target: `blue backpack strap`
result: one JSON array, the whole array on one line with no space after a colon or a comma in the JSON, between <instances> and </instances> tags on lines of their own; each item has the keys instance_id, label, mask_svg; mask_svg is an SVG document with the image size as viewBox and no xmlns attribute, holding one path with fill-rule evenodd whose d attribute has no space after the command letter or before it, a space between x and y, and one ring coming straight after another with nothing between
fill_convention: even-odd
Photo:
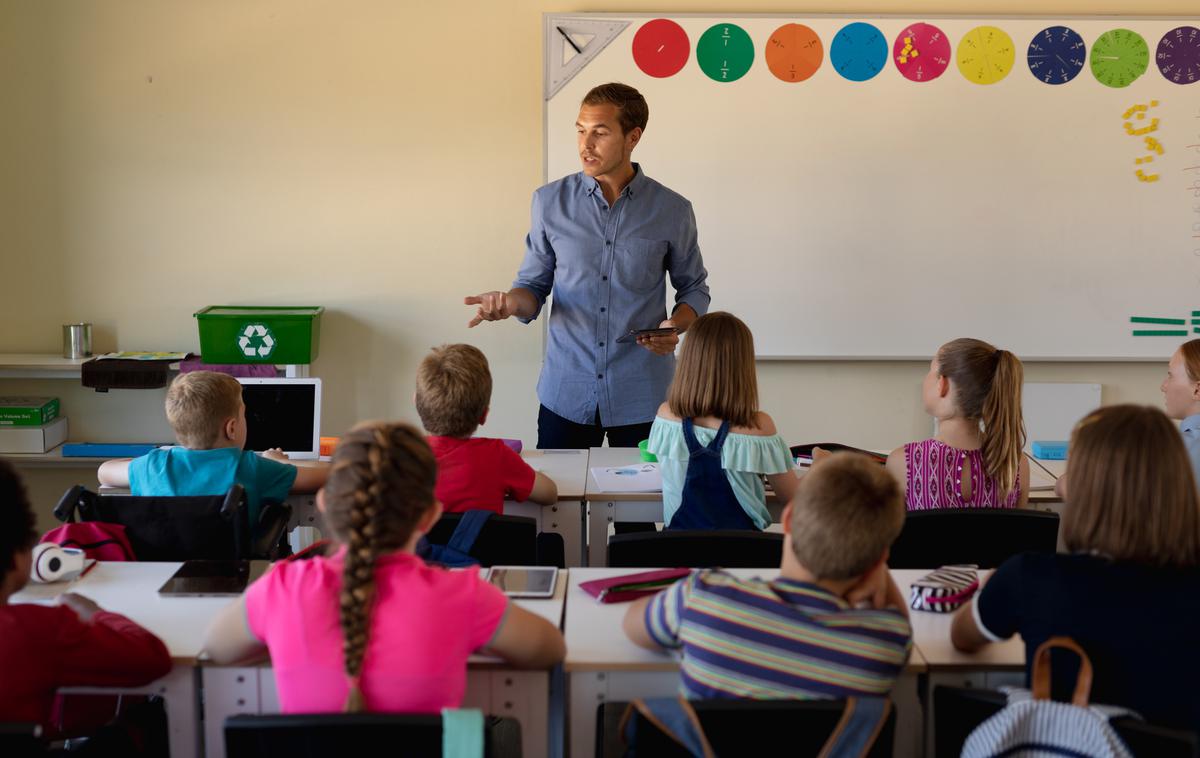
<instances>
[{"instance_id":1,"label":"blue backpack strap","mask_svg":"<svg viewBox=\"0 0 1200 758\"><path fill-rule=\"evenodd\" d=\"M470 510L463 513L459 522L447 543L445 548L468 556L482 530L491 516L493 512L482 510Z\"/></svg>"},{"instance_id":2,"label":"blue backpack strap","mask_svg":"<svg viewBox=\"0 0 1200 758\"><path fill-rule=\"evenodd\" d=\"M682 697L653 698L636 699L630 705L622 721L620 729L627 745L634 748L635 720L631 716L634 710L663 733L677 742L697 758L717 758L704 733L697 714L690 704Z\"/></svg>"},{"instance_id":3,"label":"blue backpack strap","mask_svg":"<svg viewBox=\"0 0 1200 758\"><path fill-rule=\"evenodd\" d=\"M842 717L822 749L819 758L861 758L869 753L889 717L892 705L890 699L877 697L852 697L847 699Z\"/></svg>"},{"instance_id":4,"label":"blue backpack strap","mask_svg":"<svg viewBox=\"0 0 1200 758\"><path fill-rule=\"evenodd\" d=\"M681 422L683 436L690 454L694 455L699 451L703 449L694 435L694 428L692 418L684 418Z\"/></svg>"},{"instance_id":5,"label":"blue backpack strap","mask_svg":"<svg viewBox=\"0 0 1200 758\"><path fill-rule=\"evenodd\" d=\"M444 708L442 712L442 758L484 758L484 716L479 709L458 709Z\"/></svg>"},{"instance_id":6,"label":"blue backpack strap","mask_svg":"<svg viewBox=\"0 0 1200 758\"><path fill-rule=\"evenodd\" d=\"M730 425L727 420L722 422L713 441L709 444L707 449L718 454L721 452L724 443L729 431Z\"/></svg>"}]
</instances>

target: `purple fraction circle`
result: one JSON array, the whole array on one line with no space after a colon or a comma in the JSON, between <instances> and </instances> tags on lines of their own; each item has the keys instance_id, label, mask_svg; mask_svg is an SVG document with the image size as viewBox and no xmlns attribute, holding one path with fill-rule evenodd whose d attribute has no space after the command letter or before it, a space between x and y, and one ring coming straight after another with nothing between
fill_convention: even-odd
<instances>
[{"instance_id":1,"label":"purple fraction circle","mask_svg":"<svg viewBox=\"0 0 1200 758\"><path fill-rule=\"evenodd\" d=\"M1169 81L1181 85L1194 83L1200 79L1200 29L1190 26L1181 26L1166 33L1161 39L1158 45L1155 60L1162 75Z\"/></svg>"}]
</instances>

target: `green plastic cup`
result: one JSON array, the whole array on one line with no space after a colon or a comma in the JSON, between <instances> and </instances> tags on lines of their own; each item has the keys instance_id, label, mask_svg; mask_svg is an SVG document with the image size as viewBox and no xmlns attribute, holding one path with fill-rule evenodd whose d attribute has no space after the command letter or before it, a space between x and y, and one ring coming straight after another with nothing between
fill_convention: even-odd
<instances>
[{"instance_id":1,"label":"green plastic cup","mask_svg":"<svg viewBox=\"0 0 1200 758\"><path fill-rule=\"evenodd\" d=\"M644 462L657 462L657 457L647 450L649 440L647 439L638 443L641 459Z\"/></svg>"}]
</instances>

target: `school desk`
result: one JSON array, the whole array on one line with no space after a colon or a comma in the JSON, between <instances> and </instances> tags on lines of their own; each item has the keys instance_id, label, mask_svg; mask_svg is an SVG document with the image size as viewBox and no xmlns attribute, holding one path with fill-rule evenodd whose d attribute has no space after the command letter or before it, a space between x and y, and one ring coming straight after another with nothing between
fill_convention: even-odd
<instances>
[{"instance_id":1,"label":"school desk","mask_svg":"<svg viewBox=\"0 0 1200 758\"><path fill-rule=\"evenodd\" d=\"M578 586L583 582L615 576L637 573L639 569L586 568L572 569L566 601L565 635L567 644L567 656L563 667L566 678L568 726L568 755L573 757L593 755L598 705L607 701L627 701L640 697L672 696L678 693L680 681L678 657L673 654L648 650L629 641L622 629L622 621L629 603L602 604ZM897 707L895 742L897 757L918 755L922 738L922 724L917 677L926 671L926 662L915 644L907 666L891 695ZM779 570L736 569L731 572L740 576L775 577Z\"/></svg>"},{"instance_id":2,"label":"school desk","mask_svg":"<svg viewBox=\"0 0 1200 758\"><path fill-rule=\"evenodd\" d=\"M588 565L594 567L605 566L607 561L608 526L616 522L663 522L662 492L624 493L606 492L599 489L595 480L590 474L590 468L629 466L641 464L640 451L635 448L602 448L591 448L585 489L588 547ZM1053 490L1055 475L1062 470L1048 465L1046 470L1039 468L1036 461L1030 460L1031 482L1030 503L1040 508L1052 509L1046 505L1059 501ZM774 522L779 521L783 508L769 489L765 502ZM802 477L806 469L797 469L797 475ZM1062 462L1040 462L1044 465Z\"/></svg>"},{"instance_id":3,"label":"school desk","mask_svg":"<svg viewBox=\"0 0 1200 758\"><path fill-rule=\"evenodd\" d=\"M161 695L166 705L172 758L188 758L201 755L224 757L223 723L227 716L239 713L268 713L279 710L270 665L219 667L201 659L203 637L210 622L233 598L203 597L162 597L156 591L182 564L143 562L102 562L75 582L50 585L30 585L12 597L11 602L51 602L60 592L71 591L89 598L105 609L125 615L163 639L175 663L169 675L142 688L69 688L68 692L145 693ZM530 756L549 755L551 747L550 729L551 671L521 671L506 669L500 660L474 655L469 663L465 707L479 708L490 714L515 717L521 723L524 755ZM560 574L556 598L546 600L515 600L521 606L561 626L568 574ZM202 709L204 728L200 729Z\"/></svg>"}]
</instances>

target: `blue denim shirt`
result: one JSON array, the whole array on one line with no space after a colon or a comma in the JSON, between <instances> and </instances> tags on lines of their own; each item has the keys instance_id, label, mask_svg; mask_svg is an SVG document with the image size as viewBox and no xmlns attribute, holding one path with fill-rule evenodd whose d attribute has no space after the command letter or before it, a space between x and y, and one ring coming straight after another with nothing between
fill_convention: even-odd
<instances>
[{"instance_id":1,"label":"blue denim shirt","mask_svg":"<svg viewBox=\"0 0 1200 758\"><path fill-rule=\"evenodd\" d=\"M1197 481L1200 482L1200 414L1186 417L1181 423L1180 428L1184 441Z\"/></svg>"},{"instance_id":2,"label":"blue denim shirt","mask_svg":"<svg viewBox=\"0 0 1200 758\"><path fill-rule=\"evenodd\" d=\"M531 228L526 240L526 254L513 286L529 289L538 300L538 314L553 289L547 350L537 389L540 402L554 413L578 424L593 424L597 408L604 427L650 422L664 399L674 371L674 355L659 356L633 342L618 345L615 340L633 329L655 328L667 317L665 281L669 273L676 303L687 303L699 315L706 313L710 300L691 202L647 176L635 164L636 174L610 208L597 181L580 172L543 186L533 194Z\"/></svg>"}]
</instances>

